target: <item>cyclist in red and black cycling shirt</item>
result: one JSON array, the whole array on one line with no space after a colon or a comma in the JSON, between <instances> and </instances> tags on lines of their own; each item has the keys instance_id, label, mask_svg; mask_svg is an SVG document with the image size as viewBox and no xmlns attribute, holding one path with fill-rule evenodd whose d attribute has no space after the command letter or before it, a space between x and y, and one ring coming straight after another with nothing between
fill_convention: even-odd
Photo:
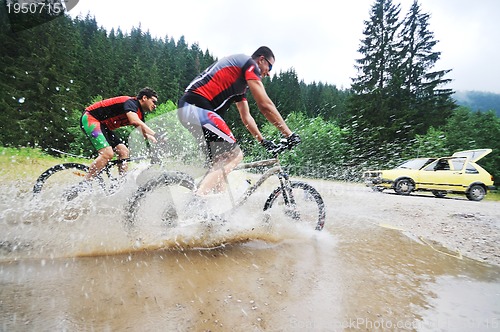
<instances>
[{"instance_id":1,"label":"cyclist in red and black cycling shirt","mask_svg":"<svg viewBox=\"0 0 500 332\"><path fill-rule=\"evenodd\" d=\"M252 56L239 54L226 57L214 63L198 76L189 84L179 102L178 116L180 121L193 135L207 154L207 158L211 165L211 170L199 185L197 195L201 196L224 190L223 173L229 173L243 160L243 154L237 143L233 134L223 118L230 105L235 103L243 123L252 136L270 151L277 146L271 141L264 139L251 114L246 97L248 88L256 102L259 109L269 122L273 124L287 139L290 148L300 142L300 137L289 129L272 101L268 96L261 80L261 76L268 76L276 59L273 53L268 47L262 46L255 51Z\"/></svg>"},{"instance_id":2,"label":"cyclist in red and black cycling shirt","mask_svg":"<svg viewBox=\"0 0 500 332\"><path fill-rule=\"evenodd\" d=\"M88 137L94 147L98 152L98 156L91 165L86 180L90 179L97 175L113 157L116 151L119 159L124 159L129 157L129 150L119 137L112 131L118 128L131 125L140 128L144 137L149 140L155 143L155 132L144 123L144 112L153 111L156 107L158 97L156 92L149 88L145 88L140 91L136 97L122 96L111 98L94 103L86 108L81 118L80 122L81 128ZM126 163L120 164L120 174L122 175L127 169Z\"/></svg>"}]
</instances>

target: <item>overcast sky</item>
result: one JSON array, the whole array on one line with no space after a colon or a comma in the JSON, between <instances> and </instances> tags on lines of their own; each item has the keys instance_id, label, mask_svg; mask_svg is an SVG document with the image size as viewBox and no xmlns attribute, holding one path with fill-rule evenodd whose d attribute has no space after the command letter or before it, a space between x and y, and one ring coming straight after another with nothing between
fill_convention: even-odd
<instances>
[{"instance_id":1,"label":"overcast sky","mask_svg":"<svg viewBox=\"0 0 500 332\"><path fill-rule=\"evenodd\" d=\"M231 0L178 0L172 1L150 0L80 0L76 6L69 12L73 17L90 13L107 30L120 27L124 32L129 32L131 28L140 26L157 38L172 37L177 41L182 35L190 46L196 42L203 51L208 50L215 57L220 58L230 54L243 53L250 55L261 45L269 46L276 55L276 63L272 70L277 72L294 68L300 80L310 83L314 81L333 84L340 88L349 88L352 78L357 75L353 65L360 56L357 52L363 35L364 21L369 19L369 11L376 0L319 0L297 1L256 0L243 2ZM473 90L500 93L500 66L499 62L500 40L500 0L419 0L422 11L431 15L429 28L439 42L433 50L441 52L441 58L432 70L453 69L446 77L454 80L447 87L456 90ZM393 0L394 4L401 3L402 15L406 13L414 0Z\"/></svg>"}]
</instances>

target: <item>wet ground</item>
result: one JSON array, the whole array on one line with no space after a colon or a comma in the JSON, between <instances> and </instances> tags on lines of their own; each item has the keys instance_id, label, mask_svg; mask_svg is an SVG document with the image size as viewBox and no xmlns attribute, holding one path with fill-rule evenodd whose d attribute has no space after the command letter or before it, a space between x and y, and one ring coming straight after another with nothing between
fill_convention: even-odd
<instances>
[{"instance_id":1,"label":"wet ground","mask_svg":"<svg viewBox=\"0 0 500 332\"><path fill-rule=\"evenodd\" d=\"M77 209L62 208L59 202L47 202L42 206L33 204L16 188L4 187L1 206L0 265L0 331L119 331L123 330L162 331L342 331L346 330L471 331L500 331L500 268L463 257L457 252L424 242L412 234L372 223L373 213L362 208L366 196L351 192L350 206L340 206L336 183L314 182L326 201L327 217L325 229L319 232L278 221L270 228L259 221L259 207L267 195L257 193L244 212L230 220L230 226L218 229L191 228L189 232L172 237L168 234L130 235L122 223L120 205L128 193L109 198L91 198Z\"/></svg>"}]
</instances>

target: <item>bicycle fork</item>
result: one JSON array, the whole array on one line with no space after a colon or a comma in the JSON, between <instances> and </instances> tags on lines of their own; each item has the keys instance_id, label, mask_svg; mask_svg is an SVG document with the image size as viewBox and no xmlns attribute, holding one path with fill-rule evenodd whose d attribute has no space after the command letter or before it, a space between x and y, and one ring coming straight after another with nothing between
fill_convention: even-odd
<instances>
[{"instance_id":1,"label":"bicycle fork","mask_svg":"<svg viewBox=\"0 0 500 332\"><path fill-rule=\"evenodd\" d=\"M278 176L280 183L281 190L285 206L285 214L295 220L300 220L300 214L297 208L295 198L293 194L292 187L288 174L284 172L279 172Z\"/></svg>"}]
</instances>

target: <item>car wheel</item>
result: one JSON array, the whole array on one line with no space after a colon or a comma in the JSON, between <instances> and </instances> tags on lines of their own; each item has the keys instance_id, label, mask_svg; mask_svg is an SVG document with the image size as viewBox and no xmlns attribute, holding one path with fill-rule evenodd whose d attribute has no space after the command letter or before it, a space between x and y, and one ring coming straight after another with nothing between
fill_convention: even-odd
<instances>
[{"instance_id":1,"label":"car wheel","mask_svg":"<svg viewBox=\"0 0 500 332\"><path fill-rule=\"evenodd\" d=\"M394 188L394 189L397 194L404 195L409 195L414 189L414 185L411 179L407 178L403 179L401 179L396 182Z\"/></svg>"},{"instance_id":2,"label":"car wheel","mask_svg":"<svg viewBox=\"0 0 500 332\"><path fill-rule=\"evenodd\" d=\"M466 194L466 196L469 200L476 201L480 201L485 197L486 193L486 191L484 187L480 185L476 184L471 186Z\"/></svg>"},{"instance_id":3,"label":"car wheel","mask_svg":"<svg viewBox=\"0 0 500 332\"><path fill-rule=\"evenodd\" d=\"M446 193L448 192L444 191L433 190L432 192L435 197L439 198L443 198L448 194Z\"/></svg>"}]
</instances>

